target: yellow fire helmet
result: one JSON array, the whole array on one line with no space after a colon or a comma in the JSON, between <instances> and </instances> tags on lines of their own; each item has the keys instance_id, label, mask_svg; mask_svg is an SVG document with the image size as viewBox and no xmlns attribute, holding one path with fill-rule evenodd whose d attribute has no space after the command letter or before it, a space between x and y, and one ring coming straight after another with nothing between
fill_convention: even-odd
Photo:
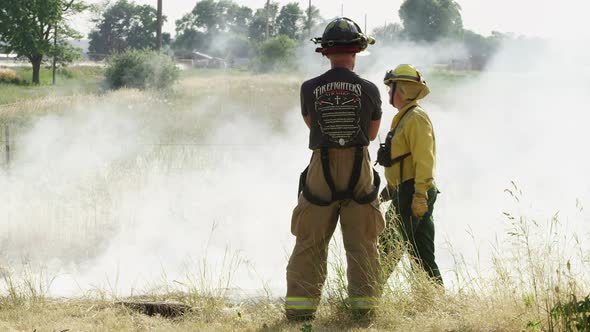
<instances>
[{"instance_id":1,"label":"yellow fire helmet","mask_svg":"<svg viewBox=\"0 0 590 332\"><path fill-rule=\"evenodd\" d=\"M426 82L420 73L412 65L406 64L401 64L394 69L387 72L384 79L384 84L389 85L393 83L396 90L397 88L401 97L404 101L412 101L419 100L427 96L430 92Z\"/></svg>"}]
</instances>

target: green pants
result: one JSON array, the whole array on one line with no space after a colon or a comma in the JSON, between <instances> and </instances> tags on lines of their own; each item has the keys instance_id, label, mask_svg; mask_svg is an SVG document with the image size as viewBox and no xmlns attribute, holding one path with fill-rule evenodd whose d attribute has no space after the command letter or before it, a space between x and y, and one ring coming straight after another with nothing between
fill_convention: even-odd
<instances>
[{"instance_id":1,"label":"green pants","mask_svg":"<svg viewBox=\"0 0 590 332\"><path fill-rule=\"evenodd\" d=\"M438 191L435 186L428 191L428 203L429 211L419 220L412 215L411 205L414 192L414 181L410 180L401 184L397 190L391 193L392 203L386 215L387 222L386 227L379 239L380 253L383 266L385 280L387 280L406 250L417 265L421 267L434 281L442 285L443 281L438 267L435 261L435 248L434 244L435 230L433 216L434 205Z\"/></svg>"}]
</instances>

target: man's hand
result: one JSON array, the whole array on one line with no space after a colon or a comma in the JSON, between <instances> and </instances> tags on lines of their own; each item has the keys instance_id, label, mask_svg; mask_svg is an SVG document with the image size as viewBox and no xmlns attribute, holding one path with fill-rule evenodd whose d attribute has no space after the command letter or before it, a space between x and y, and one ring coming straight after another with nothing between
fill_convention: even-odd
<instances>
[{"instance_id":1,"label":"man's hand","mask_svg":"<svg viewBox=\"0 0 590 332\"><path fill-rule=\"evenodd\" d=\"M412 212L414 216L415 217L419 219L421 218L428 212L427 195L418 193L414 193L411 206Z\"/></svg>"}]
</instances>

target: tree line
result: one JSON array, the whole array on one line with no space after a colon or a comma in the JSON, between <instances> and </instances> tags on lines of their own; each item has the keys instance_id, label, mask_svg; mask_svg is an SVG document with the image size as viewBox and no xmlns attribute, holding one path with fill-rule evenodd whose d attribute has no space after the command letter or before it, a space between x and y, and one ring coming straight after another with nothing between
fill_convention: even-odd
<instances>
[{"instance_id":1,"label":"tree line","mask_svg":"<svg viewBox=\"0 0 590 332\"><path fill-rule=\"evenodd\" d=\"M401 41L411 41L421 43L431 43L442 40L460 42L464 44L472 66L476 69L482 69L498 49L502 40L514 38L514 34L505 34L493 30L490 36L481 35L473 31L464 29L460 4L453 0L404 0L398 12L402 24L392 23L374 29L373 34L375 38L385 45L394 45Z\"/></svg>"},{"instance_id":2,"label":"tree line","mask_svg":"<svg viewBox=\"0 0 590 332\"><path fill-rule=\"evenodd\" d=\"M89 35L89 53L95 56L108 56L130 49L149 49L158 46L156 8L149 5L140 5L130 0L119 0L102 8L88 6L81 0L23 0L23 1L0 1L0 46L7 52L14 52L30 61L33 68L33 83L39 83L39 69L43 60L54 56L63 64L72 60L78 55L66 40L83 37L68 24L68 18L87 10L94 10L97 15L92 21L93 27ZM295 55L294 50L298 44L309 39L314 28L325 22L317 7L301 8L298 2L291 2L282 6L277 2L269 0L263 8L253 9L230 0L199 0L191 11L175 22L175 37L165 33L162 40L169 52L179 56L197 51L230 61L237 59L248 59L267 69L277 64L284 65ZM496 32L486 37L463 28L460 5L454 0L404 0L398 12L401 24L395 23L376 28L372 33L381 45L394 46L400 41L406 40L423 43L429 43L444 39L464 42L470 56L488 57L496 51L499 41L507 36Z\"/></svg>"},{"instance_id":3,"label":"tree line","mask_svg":"<svg viewBox=\"0 0 590 332\"><path fill-rule=\"evenodd\" d=\"M197 2L193 10L175 22L175 39L171 38L170 34L164 34L164 43L177 54L188 53L196 50L223 58L251 58L264 41L282 36L296 41L302 39L308 31L322 20L319 11L315 6L303 10L296 1L280 7L279 2L270 2L262 8L255 10L246 6L242 6L230 0L203 0ZM128 0L121 0L103 9L102 15L94 21L95 27L89 36L90 42L89 52L100 55L108 55L130 48L144 48L153 46L157 42L155 32L155 21L156 9L148 5L138 5Z\"/></svg>"}]
</instances>

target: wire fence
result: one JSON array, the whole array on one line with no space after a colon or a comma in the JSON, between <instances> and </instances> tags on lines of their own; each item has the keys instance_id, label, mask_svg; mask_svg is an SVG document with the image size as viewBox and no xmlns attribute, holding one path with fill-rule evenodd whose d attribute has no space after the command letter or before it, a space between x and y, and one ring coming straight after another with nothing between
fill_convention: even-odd
<instances>
[{"instance_id":1,"label":"wire fence","mask_svg":"<svg viewBox=\"0 0 590 332\"><path fill-rule=\"evenodd\" d=\"M145 152L156 152L160 149L173 148L183 149L181 148L196 149L222 151L222 153L231 153L231 151L263 151L272 150L295 151L306 150L307 146L301 144L275 143L277 142L261 143L238 142L236 143L214 143L192 142L162 142L160 143L152 143L138 144L143 148L150 150ZM0 166L9 169L14 159L14 154L19 145L19 140L16 134L16 130L8 124L0 125ZM77 145L74 141L73 145Z\"/></svg>"},{"instance_id":2,"label":"wire fence","mask_svg":"<svg viewBox=\"0 0 590 332\"><path fill-rule=\"evenodd\" d=\"M0 104L0 109L7 108L21 104L20 102L16 102L14 103Z\"/></svg>"},{"instance_id":3,"label":"wire fence","mask_svg":"<svg viewBox=\"0 0 590 332\"><path fill-rule=\"evenodd\" d=\"M25 100L21 100L16 102L0 104L0 112L14 107L22 106L24 102L32 105L50 102L54 103L61 102L70 101L74 101L81 97L78 95L67 96L67 95L62 96L58 95L48 96L42 96L42 97Z\"/></svg>"}]
</instances>

